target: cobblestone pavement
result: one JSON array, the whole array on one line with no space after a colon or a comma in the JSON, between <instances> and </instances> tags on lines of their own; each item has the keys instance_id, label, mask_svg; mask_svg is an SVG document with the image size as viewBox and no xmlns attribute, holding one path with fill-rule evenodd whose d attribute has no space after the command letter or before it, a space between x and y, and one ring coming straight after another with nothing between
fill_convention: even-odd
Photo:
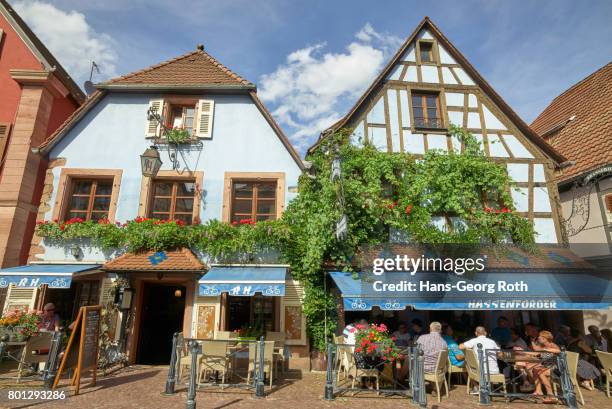
<instances>
[{"instance_id":1,"label":"cobblestone pavement","mask_svg":"<svg viewBox=\"0 0 612 409\"><path fill-rule=\"evenodd\" d=\"M170 397L162 396L168 367L155 367L135 366L127 368L105 377L101 377L95 387L81 387L81 394L59 401L8 400L9 391L24 391L36 389L40 390L40 383L25 382L18 385L11 381L0 381L0 407L7 408L184 408L186 400L186 389L183 385L177 388L178 393ZM236 389L227 389L223 391L199 390L197 396L197 409L248 408L310 409L317 408L351 408L360 407L382 409L415 408L406 397L383 398L370 393L363 393L353 397L338 397L332 402L323 401L325 374L292 372L288 379L272 390L266 398L258 399L248 391ZM450 398L443 397L442 403L438 404L436 398L428 393L428 408L447 409L478 408L477 397L465 395L465 386L458 386L451 391ZM612 399L606 398L605 394L599 391L592 392L583 390L586 403L585 408L612 408ZM544 406L526 402L506 403L497 399L490 408L495 409L528 409ZM560 405L544 405L545 407L558 408L565 407Z\"/></svg>"}]
</instances>

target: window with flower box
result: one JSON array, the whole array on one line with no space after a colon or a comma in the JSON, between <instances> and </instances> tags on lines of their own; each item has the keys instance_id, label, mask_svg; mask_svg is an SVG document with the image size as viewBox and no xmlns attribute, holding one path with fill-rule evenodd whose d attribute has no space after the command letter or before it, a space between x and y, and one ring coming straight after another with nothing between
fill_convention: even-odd
<instances>
[{"instance_id":1,"label":"window with flower box","mask_svg":"<svg viewBox=\"0 0 612 409\"><path fill-rule=\"evenodd\" d=\"M74 218L79 218L85 220L93 220L108 219L111 202L113 186L113 179L86 179L72 178L70 185L70 193L66 210L63 219L66 220Z\"/></svg>"},{"instance_id":2,"label":"window with flower box","mask_svg":"<svg viewBox=\"0 0 612 409\"><path fill-rule=\"evenodd\" d=\"M183 141L194 138L212 138L213 121L214 111L214 100L208 99L200 99L190 96L169 96L164 99L153 99L149 101L149 110L156 113L163 124L169 130L174 130L174 134L181 133L179 140ZM152 138L160 138L164 137L159 121L152 117L147 119L145 135Z\"/></svg>"},{"instance_id":3,"label":"window with flower box","mask_svg":"<svg viewBox=\"0 0 612 409\"><path fill-rule=\"evenodd\" d=\"M151 197L148 217L164 220L180 220L188 224L192 224L194 217L194 206L196 195L196 185L195 180L171 180L163 179L161 180L154 180L151 187Z\"/></svg>"},{"instance_id":4,"label":"window with flower box","mask_svg":"<svg viewBox=\"0 0 612 409\"><path fill-rule=\"evenodd\" d=\"M276 197L277 183L272 181L244 181L236 180L232 182L232 190L231 213L230 221L238 223L245 220L255 221L270 220L276 219Z\"/></svg>"},{"instance_id":5,"label":"window with flower box","mask_svg":"<svg viewBox=\"0 0 612 409\"><path fill-rule=\"evenodd\" d=\"M181 129L185 131L189 136L193 136L194 132L194 124L196 107L194 103L194 105L169 105L169 114L168 121L166 126L173 129Z\"/></svg>"}]
</instances>

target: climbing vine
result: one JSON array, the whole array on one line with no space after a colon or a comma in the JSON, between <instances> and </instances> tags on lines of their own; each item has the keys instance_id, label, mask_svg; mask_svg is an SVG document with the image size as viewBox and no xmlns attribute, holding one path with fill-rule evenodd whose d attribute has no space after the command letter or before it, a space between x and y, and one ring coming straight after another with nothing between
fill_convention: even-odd
<instances>
[{"instance_id":1,"label":"climbing vine","mask_svg":"<svg viewBox=\"0 0 612 409\"><path fill-rule=\"evenodd\" d=\"M37 234L51 241L86 238L104 248L123 248L131 252L170 250L186 246L206 254L213 260L252 260L253 254L276 250L282 261L290 263L292 275L305 286L304 312L310 337L315 348L323 349L328 336L335 328L337 317L336 301L325 288L323 269L351 270L357 267L355 255L362 246L381 244L389 241L390 230L401 232L408 242L432 245L454 243L477 245L513 242L527 248L533 248L534 232L530 222L514 212L510 193L513 183L504 167L485 156L479 143L471 134L457 127L451 127L450 134L462 147L454 153L432 149L417 159L408 154L382 152L366 142L359 146L349 143L350 130L342 130L326 138L307 158L311 165L310 170L299 177L299 196L289 204L281 219L255 223L248 221L234 225L214 220L201 224L187 226L180 222L140 218L121 224L102 220L97 222L72 219L65 222L43 222L38 225ZM335 225L344 213L348 221L348 236L341 241L336 238ZM339 157L341 176L332 180L332 160ZM339 205L339 196L344 197L343 206Z\"/></svg>"},{"instance_id":2,"label":"climbing vine","mask_svg":"<svg viewBox=\"0 0 612 409\"><path fill-rule=\"evenodd\" d=\"M453 126L449 132L462 146L461 151L453 153L431 150L417 160L409 154L381 152L367 142L360 147L349 143L350 131L343 130L325 139L307 159L312 163L311 172L300 177L298 198L290 203L283 218L291 230L290 240L282 250L292 267L292 274L305 285L304 313L307 319L309 333L315 348L322 349L329 334L325 334L324 321L326 316L328 332L334 331L337 308L335 301L324 289L324 277L322 267L348 271L356 268L356 253L361 246L388 243L390 228L403 232L409 242L432 245L449 243L474 244L498 244L512 242L531 249L534 242L534 231L529 221L515 213L510 194L512 183L504 166L492 161L485 156L479 142L469 133ZM336 241L334 228L344 211L348 220L348 234L346 240ZM337 156L341 163L341 180L332 180L332 160ZM344 209L339 205L338 194L344 195Z\"/></svg>"}]
</instances>

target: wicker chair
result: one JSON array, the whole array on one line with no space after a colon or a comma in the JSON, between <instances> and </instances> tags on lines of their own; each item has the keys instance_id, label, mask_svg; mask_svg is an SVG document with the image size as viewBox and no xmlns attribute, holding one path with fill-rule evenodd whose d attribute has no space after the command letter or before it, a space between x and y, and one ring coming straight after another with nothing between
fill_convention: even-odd
<instances>
[{"instance_id":1,"label":"wicker chair","mask_svg":"<svg viewBox=\"0 0 612 409\"><path fill-rule=\"evenodd\" d=\"M467 394L471 393L470 392L470 387L472 383L479 384L480 380L480 370L478 360L475 351L472 349L464 349L465 363L465 367L467 371L468 377L466 388ZM507 393L506 382L504 374L490 374L490 384L502 384L503 390L505 394Z\"/></svg>"},{"instance_id":2,"label":"wicker chair","mask_svg":"<svg viewBox=\"0 0 612 409\"><path fill-rule=\"evenodd\" d=\"M38 364L42 362L46 362L48 357L51 341L53 336L53 332L40 332L40 333L29 338L22 352L18 367L17 382L18 384L21 379L24 366L28 366L30 364Z\"/></svg>"},{"instance_id":3,"label":"wicker chair","mask_svg":"<svg viewBox=\"0 0 612 409\"><path fill-rule=\"evenodd\" d=\"M230 360L227 353L228 349L228 343L223 341L202 341L202 356L200 362L200 368L198 378L198 384L202 384L202 379L210 372L219 372L222 376L222 384L225 384L227 375L230 371Z\"/></svg>"},{"instance_id":4,"label":"wicker chair","mask_svg":"<svg viewBox=\"0 0 612 409\"><path fill-rule=\"evenodd\" d=\"M465 368L465 364L461 367L454 366L451 362L449 357L448 364L448 383L449 389L451 386L452 374L453 374L457 373L462 374L466 372Z\"/></svg>"},{"instance_id":5,"label":"wicker chair","mask_svg":"<svg viewBox=\"0 0 612 409\"><path fill-rule=\"evenodd\" d=\"M434 382L436 389L438 402L441 403L440 384L444 383L447 399L449 395L449 387L446 379L447 367L449 363L448 350L441 350L438 355L436 366L433 372L425 373L424 376L424 380L428 382Z\"/></svg>"},{"instance_id":6,"label":"wicker chair","mask_svg":"<svg viewBox=\"0 0 612 409\"><path fill-rule=\"evenodd\" d=\"M600 351L595 351L603 367L603 371L605 376L606 390L606 394L609 399L611 397L610 392L610 383L612 383L612 353L608 353Z\"/></svg>"},{"instance_id":7,"label":"wicker chair","mask_svg":"<svg viewBox=\"0 0 612 409\"><path fill-rule=\"evenodd\" d=\"M585 403L577 378L577 370L579 357L578 353L567 351L566 356L568 369L572 384L577 396L579 397L579 401L584 407ZM558 378L552 379L552 383L554 394L557 395L557 383L561 382Z\"/></svg>"},{"instance_id":8,"label":"wicker chair","mask_svg":"<svg viewBox=\"0 0 612 409\"><path fill-rule=\"evenodd\" d=\"M268 374L269 383L269 387L271 390L274 376L274 341L264 341L264 362L263 366L264 374ZM255 359L259 360L259 355L260 351L256 348L259 343L249 343L249 362L247 378L247 384L250 383L250 378L255 369L254 361ZM256 353L258 354L256 358Z\"/></svg>"}]
</instances>

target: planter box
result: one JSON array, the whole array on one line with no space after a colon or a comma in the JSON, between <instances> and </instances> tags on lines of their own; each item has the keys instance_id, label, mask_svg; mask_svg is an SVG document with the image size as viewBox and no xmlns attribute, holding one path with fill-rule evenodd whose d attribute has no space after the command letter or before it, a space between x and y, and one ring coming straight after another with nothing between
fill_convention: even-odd
<instances>
[{"instance_id":1,"label":"planter box","mask_svg":"<svg viewBox=\"0 0 612 409\"><path fill-rule=\"evenodd\" d=\"M21 327L17 326L13 327L9 327L3 326L5 327L0 327L0 340L7 337L6 341L11 342L21 342L25 341L30 338L20 333Z\"/></svg>"}]
</instances>

